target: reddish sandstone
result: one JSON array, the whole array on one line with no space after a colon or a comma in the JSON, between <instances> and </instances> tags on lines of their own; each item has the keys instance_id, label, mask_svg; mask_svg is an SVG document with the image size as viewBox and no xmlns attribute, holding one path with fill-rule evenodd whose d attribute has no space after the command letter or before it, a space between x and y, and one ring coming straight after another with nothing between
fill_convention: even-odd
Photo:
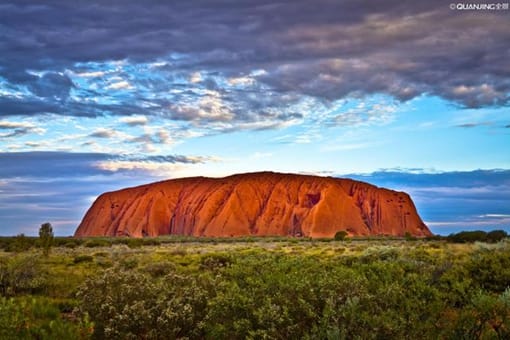
<instances>
[{"instance_id":1,"label":"reddish sandstone","mask_svg":"<svg viewBox=\"0 0 510 340\"><path fill-rule=\"evenodd\" d=\"M351 235L402 235L427 236L432 234L419 216L411 199L406 193L381 188L362 182L347 179L266 172L235 175L223 178L210 178L198 177L169 180L102 194L96 200L86 214L75 233L76 237L95 236L124 236L137 237L167 235L219 236L270 235L319 237L332 237L337 231L344 230Z\"/></svg>"}]
</instances>

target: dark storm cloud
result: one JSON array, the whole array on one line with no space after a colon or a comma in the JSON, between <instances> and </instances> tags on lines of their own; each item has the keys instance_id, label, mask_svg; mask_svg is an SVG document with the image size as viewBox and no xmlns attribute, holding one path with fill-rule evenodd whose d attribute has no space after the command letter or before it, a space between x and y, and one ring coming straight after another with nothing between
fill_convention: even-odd
<instances>
[{"instance_id":1,"label":"dark storm cloud","mask_svg":"<svg viewBox=\"0 0 510 340\"><path fill-rule=\"evenodd\" d=\"M0 154L0 163L3 165L0 168L0 178L27 177L62 177L89 176L103 173L107 173L93 167L93 163L99 161L109 159L110 155L97 153L79 153L57 152L4 152Z\"/></svg>"},{"instance_id":2,"label":"dark storm cloud","mask_svg":"<svg viewBox=\"0 0 510 340\"><path fill-rule=\"evenodd\" d=\"M82 153L60 152L2 152L0 155L0 178L4 179L18 177L51 178L83 177L88 176L112 174L112 170L106 170L97 166L97 162L116 161L146 162L157 163L172 163L193 164L206 162L209 158L201 156L194 157L182 155L152 155L148 156L140 155L119 155L100 153Z\"/></svg>"},{"instance_id":3,"label":"dark storm cloud","mask_svg":"<svg viewBox=\"0 0 510 340\"><path fill-rule=\"evenodd\" d=\"M75 86L72 81L65 75L60 74L56 73L46 73L35 81L30 84L32 92L36 95L40 97L53 97L57 99L66 99L69 95L70 89Z\"/></svg>"},{"instance_id":4,"label":"dark storm cloud","mask_svg":"<svg viewBox=\"0 0 510 340\"><path fill-rule=\"evenodd\" d=\"M114 155L99 153L37 152L20 152L18 153L0 153L0 216L2 216L2 225L0 229L0 235L12 235L23 233L30 235L36 235L40 224L47 221L52 223L57 235L72 235L84 214L97 196L106 191L116 190L121 188L143 184L162 179L144 170L116 171L98 166L98 162L121 162L125 161L147 163L195 164L209 161L209 157L193 157L181 155L140 156L130 155Z\"/></svg>"},{"instance_id":5,"label":"dark storm cloud","mask_svg":"<svg viewBox=\"0 0 510 340\"><path fill-rule=\"evenodd\" d=\"M62 106L58 104L51 101L41 100L43 99L32 97L29 98L25 97L22 98L4 96L0 98L0 116L27 115L31 115L49 113L59 113L63 111Z\"/></svg>"},{"instance_id":6,"label":"dark storm cloud","mask_svg":"<svg viewBox=\"0 0 510 340\"><path fill-rule=\"evenodd\" d=\"M140 104L149 98L139 93L120 98L118 104L78 103L68 98L71 89L80 90L63 71L79 69L78 63L126 60L130 63L170 60L170 74L198 70L227 77L248 74L257 68L267 71L253 78L264 87L259 88L259 95L270 90L277 94L309 95L327 101L346 97L384 93L404 101L422 94L439 96L467 107L476 107L508 104L510 88L510 69L507 62L510 58L507 11L452 11L444 1L372 1L368 0L318 1L298 0L278 2L258 0L242 1L219 1L179 0L170 2L154 1L40 1L4 1L0 6L0 74L10 85L26 87L34 96L26 98L2 98L0 105L0 114L8 115L50 112L69 115L94 116L105 114L162 114L157 106L151 109ZM163 80L137 78L129 80L154 90L167 91L163 84L175 75L169 75ZM205 88L219 90L222 85L209 76L202 84ZM192 111L182 112L182 108L173 113L179 120L194 117ZM232 99L236 104L243 101L242 93L233 94ZM41 77L30 74L30 70L46 71ZM236 115L243 111L233 108L232 113ZM239 121L251 118L240 116Z\"/></svg>"}]
</instances>

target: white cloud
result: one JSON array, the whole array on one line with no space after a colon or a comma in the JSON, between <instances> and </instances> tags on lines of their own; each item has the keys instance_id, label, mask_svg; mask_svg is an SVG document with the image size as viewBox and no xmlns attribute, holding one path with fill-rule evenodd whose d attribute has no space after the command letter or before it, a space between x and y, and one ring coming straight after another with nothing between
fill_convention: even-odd
<instances>
[{"instance_id":1,"label":"white cloud","mask_svg":"<svg viewBox=\"0 0 510 340\"><path fill-rule=\"evenodd\" d=\"M146 116L141 116L143 115L139 116L132 116L120 118L119 121L126 124L131 126L146 125L148 122L148 120Z\"/></svg>"},{"instance_id":2,"label":"white cloud","mask_svg":"<svg viewBox=\"0 0 510 340\"><path fill-rule=\"evenodd\" d=\"M35 128L34 124L27 122L18 122L4 121L0 121L0 129L10 129L23 128L30 129Z\"/></svg>"},{"instance_id":3,"label":"white cloud","mask_svg":"<svg viewBox=\"0 0 510 340\"><path fill-rule=\"evenodd\" d=\"M269 152L255 152L249 157L253 159L269 158L273 156L273 153Z\"/></svg>"},{"instance_id":4,"label":"white cloud","mask_svg":"<svg viewBox=\"0 0 510 340\"><path fill-rule=\"evenodd\" d=\"M98 169L103 170L114 172L123 171L136 171L136 170L150 173L151 175L158 176L167 176L173 172L178 170L182 170L185 166L186 167L192 166L192 164L162 163L157 162L137 161L102 161L95 164Z\"/></svg>"},{"instance_id":5,"label":"white cloud","mask_svg":"<svg viewBox=\"0 0 510 340\"><path fill-rule=\"evenodd\" d=\"M104 88L107 90L127 90L135 88L127 81L123 80L122 81L116 82L109 85Z\"/></svg>"},{"instance_id":6,"label":"white cloud","mask_svg":"<svg viewBox=\"0 0 510 340\"><path fill-rule=\"evenodd\" d=\"M118 133L114 130L110 128L98 128L88 136L91 136L89 137L104 138L111 138L116 136L117 134Z\"/></svg>"},{"instance_id":7,"label":"white cloud","mask_svg":"<svg viewBox=\"0 0 510 340\"><path fill-rule=\"evenodd\" d=\"M209 90L205 90L203 95L196 104L179 104L181 105L174 104L169 108L174 111L174 118L191 121L197 121L201 120L221 122L231 121L234 117L234 115L230 108L222 99L222 95L217 91Z\"/></svg>"},{"instance_id":8,"label":"white cloud","mask_svg":"<svg viewBox=\"0 0 510 340\"><path fill-rule=\"evenodd\" d=\"M197 83L201 82L203 79L200 72L195 72L191 74L189 78L189 82L194 84Z\"/></svg>"},{"instance_id":9,"label":"white cloud","mask_svg":"<svg viewBox=\"0 0 510 340\"><path fill-rule=\"evenodd\" d=\"M87 78L101 77L105 75L105 72L101 71L91 71L93 72L89 72L75 73L76 76Z\"/></svg>"},{"instance_id":10,"label":"white cloud","mask_svg":"<svg viewBox=\"0 0 510 340\"><path fill-rule=\"evenodd\" d=\"M485 214L478 217L483 218L500 218L505 219L510 218L510 215L508 214Z\"/></svg>"},{"instance_id":11,"label":"white cloud","mask_svg":"<svg viewBox=\"0 0 510 340\"><path fill-rule=\"evenodd\" d=\"M335 145L331 144L325 146L321 148L321 151L342 151L357 150L372 147L377 144L373 143L364 142L358 143L340 143L339 141L339 143Z\"/></svg>"},{"instance_id":12,"label":"white cloud","mask_svg":"<svg viewBox=\"0 0 510 340\"><path fill-rule=\"evenodd\" d=\"M251 77L243 76L245 77L236 77L228 78L227 83L228 81L229 85L236 86L242 85L243 86L247 86L252 85L255 83L255 79L254 79Z\"/></svg>"},{"instance_id":13,"label":"white cloud","mask_svg":"<svg viewBox=\"0 0 510 340\"><path fill-rule=\"evenodd\" d=\"M25 145L31 148L44 148L51 147L52 145L50 142L46 141L36 141L38 142L32 141L29 141L25 142Z\"/></svg>"},{"instance_id":14,"label":"white cloud","mask_svg":"<svg viewBox=\"0 0 510 340\"><path fill-rule=\"evenodd\" d=\"M355 107L344 110L340 108L341 112L334 115L331 121L331 125L344 126L356 126L379 125L384 125L392 122L397 111L398 107L396 103L380 102L368 102L362 101L355 106Z\"/></svg>"}]
</instances>

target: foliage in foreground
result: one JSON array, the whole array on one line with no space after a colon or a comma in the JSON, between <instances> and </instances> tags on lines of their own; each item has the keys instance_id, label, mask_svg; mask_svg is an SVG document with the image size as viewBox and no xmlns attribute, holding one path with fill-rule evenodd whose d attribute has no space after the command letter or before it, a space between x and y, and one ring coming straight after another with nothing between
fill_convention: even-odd
<instances>
[{"instance_id":1,"label":"foliage in foreground","mask_svg":"<svg viewBox=\"0 0 510 340\"><path fill-rule=\"evenodd\" d=\"M76 248L56 247L48 257L37 256L37 249L25 254L4 253L0 255L0 338L73 339L265 339L352 339L506 339L510 338L510 245L507 240L496 244L450 244L442 242L402 241L333 242L222 243L212 244L174 244L135 248L124 245L90 248L83 245Z\"/></svg>"},{"instance_id":2,"label":"foliage in foreground","mask_svg":"<svg viewBox=\"0 0 510 340\"><path fill-rule=\"evenodd\" d=\"M368 249L358 256L343 256L328 258L252 251L240 254L215 254L202 257L198 270L182 270L170 265L165 275L149 275L153 271L142 268L128 270L116 267L105 270L99 277L88 280L79 290L81 312L92 317L96 325L94 337L116 339L142 338L153 339L165 338L256 339L349 339L353 338L370 339L459 339L506 339L510 337L510 290L506 286L510 281L509 262L510 252L508 248L477 251L461 262L453 263L446 257L439 259L423 249L411 252L389 247L382 247L377 249Z\"/></svg>"},{"instance_id":3,"label":"foliage in foreground","mask_svg":"<svg viewBox=\"0 0 510 340\"><path fill-rule=\"evenodd\" d=\"M59 308L51 300L41 297L28 297L10 298L0 297L0 339L61 339L85 339L90 338L93 330L93 325L89 323L87 318L79 322L70 322L62 318Z\"/></svg>"}]
</instances>

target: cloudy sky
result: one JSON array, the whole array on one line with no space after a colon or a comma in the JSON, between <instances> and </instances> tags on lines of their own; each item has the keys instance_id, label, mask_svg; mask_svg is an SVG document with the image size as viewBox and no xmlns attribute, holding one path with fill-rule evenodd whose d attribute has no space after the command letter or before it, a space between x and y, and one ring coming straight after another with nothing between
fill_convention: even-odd
<instances>
[{"instance_id":1,"label":"cloudy sky","mask_svg":"<svg viewBox=\"0 0 510 340\"><path fill-rule=\"evenodd\" d=\"M452 10L448 1L293 0L289 1L242 0L106 1L39 1L5 0L0 3L0 235L36 234L41 223L51 221L58 235L71 235L88 207L101 192L163 179L197 175L216 176L263 170L351 177L411 193L419 211L433 232L443 234L462 229L510 229L510 10Z\"/></svg>"}]
</instances>

